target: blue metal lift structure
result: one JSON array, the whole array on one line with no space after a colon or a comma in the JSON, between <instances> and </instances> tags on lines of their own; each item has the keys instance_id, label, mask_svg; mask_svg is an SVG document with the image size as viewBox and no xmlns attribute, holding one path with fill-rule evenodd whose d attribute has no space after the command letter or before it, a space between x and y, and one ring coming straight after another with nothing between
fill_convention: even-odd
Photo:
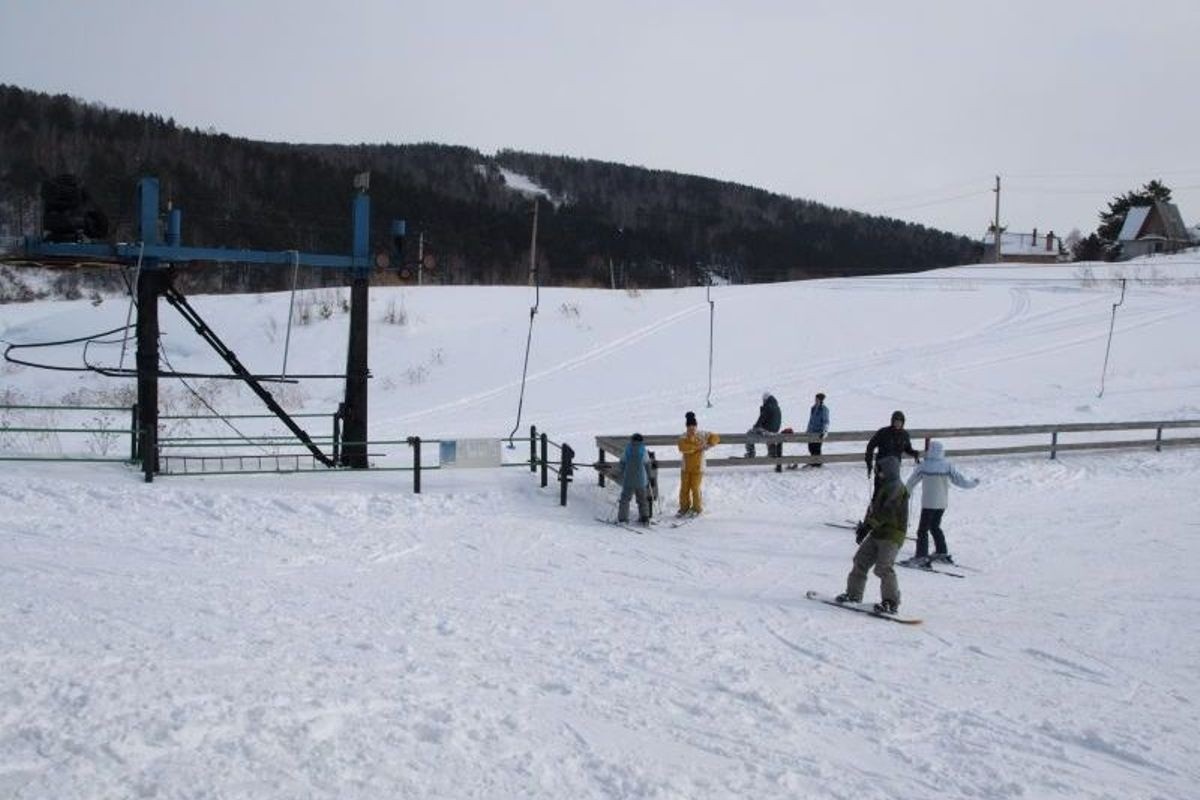
<instances>
[{"instance_id":1,"label":"blue metal lift structure","mask_svg":"<svg viewBox=\"0 0 1200 800\"><path fill-rule=\"evenodd\" d=\"M181 245L182 211L174 208L168 213L165 242L160 236L159 182L156 178L142 178L137 185L137 243L114 244L95 242L52 242L27 237L24 246L25 258L112 263L140 267L136 285L136 363L139 448L145 480L149 483L159 471L157 440L158 418L158 377L172 374L160 372L158 298L165 298L230 365L234 376L243 380L311 451L317 460L329 467L367 468L368 412L368 297L371 268L369 226L370 199L364 191L357 192L352 201L352 242L350 255L220 248L192 247ZM334 458L322 452L262 385L263 376L252 376L171 284L170 265L192 262L212 262L316 267L350 272L350 332L346 363L344 400L338 411L342 445ZM403 237L404 222L396 219L392 227L393 237Z\"/></svg>"}]
</instances>

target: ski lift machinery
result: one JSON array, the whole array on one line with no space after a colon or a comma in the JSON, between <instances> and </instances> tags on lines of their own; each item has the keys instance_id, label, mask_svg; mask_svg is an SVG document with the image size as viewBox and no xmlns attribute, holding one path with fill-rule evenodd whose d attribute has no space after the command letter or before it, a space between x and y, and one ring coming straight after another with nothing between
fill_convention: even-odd
<instances>
[{"instance_id":1,"label":"ski lift machinery","mask_svg":"<svg viewBox=\"0 0 1200 800\"><path fill-rule=\"evenodd\" d=\"M137 428L144 479L149 483L159 471L157 440L158 420L158 378L174 375L160 370L158 302L161 297L177 309L199 334L231 367L233 374L218 377L242 379L311 451L317 460L329 467L367 468L368 414L368 309L370 277L373 261L370 255L370 204L365 173L355 178L355 192L352 202L352 247L349 255L184 246L181 242L182 212L178 207L168 212L165 241L159 237L159 184L157 178L142 178L137 185L137 242L121 244L101 242L58 242L27 236L23 245L25 259L119 264L138 267L132 294L137 308L135 369L108 372L137 378ZM171 284L170 265L190 262L213 262L276 265L294 270L301 266L348 271L350 278L350 334L344 375L305 376L345 379L345 391L337 415L342 425L342 445L335 458L322 452L262 385L266 382L287 380L286 376L252 375ZM402 251L405 228L404 220L393 220L390 233L397 256Z\"/></svg>"}]
</instances>

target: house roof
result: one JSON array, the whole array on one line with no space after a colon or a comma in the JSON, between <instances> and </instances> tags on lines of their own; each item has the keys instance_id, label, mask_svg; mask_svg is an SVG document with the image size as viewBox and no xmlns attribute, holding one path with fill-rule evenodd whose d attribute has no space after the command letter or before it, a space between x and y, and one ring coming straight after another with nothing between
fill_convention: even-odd
<instances>
[{"instance_id":1,"label":"house roof","mask_svg":"<svg viewBox=\"0 0 1200 800\"><path fill-rule=\"evenodd\" d=\"M1117 237L1118 241L1130 241L1138 239L1141 232L1152 212L1157 211L1162 222L1165 233L1165 239L1188 241L1189 235L1177 206L1171 203L1161 202L1156 202L1152 205L1132 207L1128 210L1120 232Z\"/></svg>"},{"instance_id":2,"label":"house roof","mask_svg":"<svg viewBox=\"0 0 1200 800\"><path fill-rule=\"evenodd\" d=\"M1128 241L1136 239L1154 206L1136 206L1128 209L1121 229L1117 237L1118 241Z\"/></svg>"}]
</instances>

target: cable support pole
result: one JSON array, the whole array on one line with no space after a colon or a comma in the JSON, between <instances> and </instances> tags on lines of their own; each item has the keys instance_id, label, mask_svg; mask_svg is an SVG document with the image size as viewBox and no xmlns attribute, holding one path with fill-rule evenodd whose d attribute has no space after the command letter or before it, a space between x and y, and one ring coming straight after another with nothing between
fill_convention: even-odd
<instances>
[{"instance_id":1,"label":"cable support pole","mask_svg":"<svg viewBox=\"0 0 1200 800\"><path fill-rule=\"evenodd\" d=\"M1097 397L1102 398L1105 386L1105 377L1111 349L1111 345L1115 326L1115 318L1118 307L1122 305L1125 299L1126 285L1126 279L1121 279L1121 294L1118 302L1114 303L1112 307L1109 332L1104 361L1100 378L1100 387Z\"/></svg>"},{"instance_id":2,"label":"cable support pole","mask_svg":"<svg viewBox=\"0 0 1200 800\"><path fill-rule=\"evenodd\" d=\"M540 305L540 281L537 268L536 253L539 202L535 195L532 233L531 238L530 281L535 288L535 303L530 309L530 318L522 374L516 422L508 437L508 449L515 449L514 436L521 423L529 357L531 348L532 333L534 321Z\"/></svg>"},{"instance_id":3,"label":"cable support pole","mask_svg":"<svg viewBox=\"0 0 1200 800\"><path fill-rule=\"evenodd\" d=\"M709 304L710 316L709 354L708 363L708 391L706 399L706 408L712 408L711 396L712 392L712 383L714 340L715 310L715 302L711 298L711 293L712 277L710 271L707 275L706 298Z\"/></svg>"},{"instance_id":4,"label":"cable support pole","mask_svg":"<svg viewBox=\"0 0 1200 800\"><path fill-rule=\"evenodd\" d=\"M287 365L293 319L297 286L299 262L299 250L292 250L293 258L293 271L292 282L287 329L286 329L282 368L280 378L282 379L286 378L287 372Z\"/></svg>"}]
</instances>

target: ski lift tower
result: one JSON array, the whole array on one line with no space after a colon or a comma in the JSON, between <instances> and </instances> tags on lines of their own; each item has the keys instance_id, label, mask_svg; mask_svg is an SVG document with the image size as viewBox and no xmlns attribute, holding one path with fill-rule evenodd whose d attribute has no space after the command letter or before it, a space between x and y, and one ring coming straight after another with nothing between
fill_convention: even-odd
<instances>
[{"instance_id":1,"label":"ski lift tower","mask_svg":"<svg viewBox=\"0 0 1200 800\"><path fill-rule=\"evenodd\" d=\"M114 244L99 242L53 242L30 236L24 242L24 257L55 262L103 262L137 267L136 290L136 369L131 371L85 367L103 373L137 378L139 450L147 483L159 470L157 440L158 416L158 378L177 374L160 370L158 300L164 297L230 365L233 373L206 377L244 380L311 451L316 459L327 466L367 468L368 412L368 298L372 262L370 257L368 173L355 177L355 194L352 201L352 235L350 255L238 249L189 247L181 244L182 212L178 207L168 213L165 242L160 236L159 182L154 178L142 178L137 185L137 227L139 242ZM278 404L262 384L289 380L285 376L252 375L171 284L171 265L192 262L243 263L342 270L349 273L351 298L349 341L344 375L312 375L292 377L345 378L344 399L337 413L342 426L341 447L334 458L322 452ZM401 248L405 224L398 219L392 226L393 246Z\"/></svg>"}]
</instances>

